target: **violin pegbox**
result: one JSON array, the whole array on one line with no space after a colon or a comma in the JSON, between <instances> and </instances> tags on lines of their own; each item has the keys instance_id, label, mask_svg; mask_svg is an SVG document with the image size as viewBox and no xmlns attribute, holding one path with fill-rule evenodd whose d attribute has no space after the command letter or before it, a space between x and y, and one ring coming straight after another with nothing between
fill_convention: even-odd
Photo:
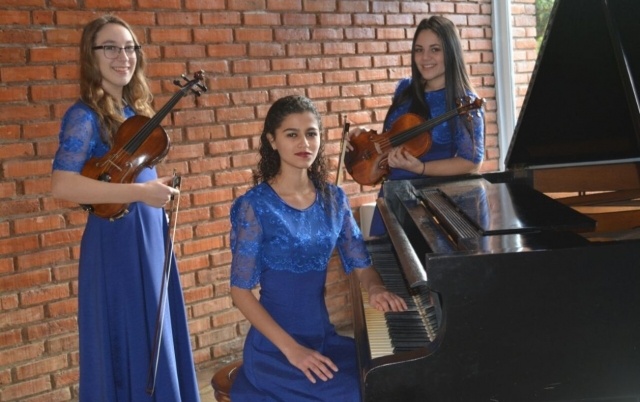
<instances>
[{"instance_id":1,"label":"violin pegbox","mask_svg":"<svg viewBox=\"0 0 640 402\"><path fill-rule=\"evenodd\" d=\"M480 117L480 108L485 104L485 99L477 97L466 96L456 100L457 109L460 115L466 115L468 120L471 121L472 117L469 112L475 110L476 116Z\"/></svg>"},{"instance_id":2,"label":"violin pegbox","mask_svg":"<svg viewBox=\"0 0 640 402\"><path fill-rule=\"evenodd\" d=\"M194 74L194 78L191 80L184 74L181 75L182 80L186 82L183 85L179 79L172 80L174 84L182 88L187 88L193 92L196 96L200 96L202 93L207 91L207 88L203 82L204 78L204 71L200 70Z\"/></svg>"}]
</instances>

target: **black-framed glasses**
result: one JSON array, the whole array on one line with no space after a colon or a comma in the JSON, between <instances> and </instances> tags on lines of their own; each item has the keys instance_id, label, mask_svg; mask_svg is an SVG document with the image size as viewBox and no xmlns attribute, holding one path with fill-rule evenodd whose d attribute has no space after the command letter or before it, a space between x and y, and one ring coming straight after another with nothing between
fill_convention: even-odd
<instances>
[{"instance_id":1,"label":"black-framed glasses","mask_svg":"<svg viewBox=\"0 0 640 402\"><path fill-rule=\"evenodd\" d=\"M116 59L120 54L120 52L124 50L125 54L129 57L131 57L135 55L137 51L141 49L141 45L135 45L120 47L113 45L102 45L100 46L93 46L92 49L95 50L102 49L106 58L111 59Z\"/></svg>"}]
</instances>

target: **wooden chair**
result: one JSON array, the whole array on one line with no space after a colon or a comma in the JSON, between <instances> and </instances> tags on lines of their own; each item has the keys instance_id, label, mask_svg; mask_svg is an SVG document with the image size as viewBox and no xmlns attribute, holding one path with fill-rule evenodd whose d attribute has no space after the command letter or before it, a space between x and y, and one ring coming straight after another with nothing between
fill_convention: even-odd
<instances>
[{"instance_id":1,"label":"wooden chair","mask_svg":"<svg viewBox=\"0 0 640 402\"><path fill-rule=\"evenodd\" d=\"M242 359L238 361L233 362L220 368L213 376L211 380L211 384L214 390L214 395L217 402L230 402L230 390L233 382L237 375L239 369L242 363Z\"/></svg>"}]
</instances>

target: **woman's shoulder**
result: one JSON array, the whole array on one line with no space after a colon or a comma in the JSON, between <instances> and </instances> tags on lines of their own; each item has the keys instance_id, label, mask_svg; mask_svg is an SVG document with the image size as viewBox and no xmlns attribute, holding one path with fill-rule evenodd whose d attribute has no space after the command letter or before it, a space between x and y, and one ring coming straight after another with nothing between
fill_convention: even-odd
<instances>
[{"instance_id":1,"label":"woman's shoulder","mask_svg":"<svg viewBox=\"0 0 640 402\"><path fill-rule=\"evenodd\" d=\"M235 209L240 205L251 205L256 203L264 199L267 194L268 184L263 182L256 185L252 187L243 194L234 200L233 205Z\"/></svg>"},{"instance_id":2,"label":"woman's shoulder","mask_svg":"<svg viewBox=\"0 0 640 402\"><path fill-rule=\"evenodd\" d=\"M325 191L329 194L333 196L341 196L345 195L344 189L341 187L335 184L328 182L324 183Z\"/></svg>"},{"instance_id":3,"label":"woman's shoulder","mask_svg":"<svg viewBox=\"0 0 640 402\"><path fill-rule=\"evenodd\" d=\"M406 77L399 80L396 85L396 93L399 93L405 90L411 85L412 79L411 77Z\"/></svg>"},{"instance_id":4,"label":"woman's shoulder","mask_svg":"<svg viewBox=\"0 0 640 402\"><path fill-rule=\"evenodd\" d=\"M97 113L88 105L82 100L79 99L71 105L66 111L64 115L65 119L72 119L77 121L77 119L97 119L98 117Z\"/></svg>"},{"instance_id":5,"label":"woman's shoulder","mask_svg":"<svg viewBox=\"0 0 640 402\"><path fill-rule=\"evenodd\" d=\"M339 205L346 203L348 203L348 198L343 188L337 185L330 183L325 183L325 191L328 195L328 199L332 200Z\"/></svg>"},{"instance_id":6,"label":"woman's shoulder","mask_svg":"<svg viewBox=\"0 0 640 402\"><path fill-rule=\"evenodd\" d=\"M78 99L67 109L67 113L72 112L77 112L95 114L97 113L86 103L82 100Z\"/></svg>"}]
</instances>

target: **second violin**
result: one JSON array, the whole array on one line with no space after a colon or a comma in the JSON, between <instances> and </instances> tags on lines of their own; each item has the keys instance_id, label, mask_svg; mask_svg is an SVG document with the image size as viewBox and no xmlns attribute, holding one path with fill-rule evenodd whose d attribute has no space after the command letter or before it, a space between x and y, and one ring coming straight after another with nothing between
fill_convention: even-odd
<instances>
[{"instance_id":1,"label":"second violin","mask_svg":"<svg viewBox=\"0 0 640 402\"><path fill-rule=\"evenodd\" d=\"M388 131L380 134L373 130L364 131L350 140L353 149L344 154L344 164L346 169L356 182L363 185L375 185L381 182L389 173L388 154L392 149L401 145L414 157L418 157L428 152L432 144L431 130L436 126L456 116L465 114L471 110L481 108L485 101L481 98L467 98L459 102L460 106L432 119L426 120L417 115L409 113L402 116L394 123Z\"/></svg>"}]
</instances>

